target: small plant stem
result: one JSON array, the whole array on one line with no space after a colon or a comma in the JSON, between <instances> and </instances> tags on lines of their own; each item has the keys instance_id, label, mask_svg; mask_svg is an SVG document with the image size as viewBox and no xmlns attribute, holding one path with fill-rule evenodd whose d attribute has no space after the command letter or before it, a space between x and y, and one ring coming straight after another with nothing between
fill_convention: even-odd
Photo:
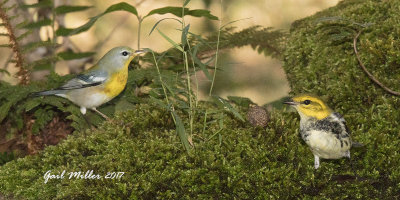
<instances>
[{"instance_id":1,"label":"small plant stem","mask_svg":"<svg viewBox=\"0 0 400 200\"><path fill-rule=\"evenodd\" d=\"M192 61L193 71L195 79L196 87L196 95L194 97L195 104L195 108L197 108L198 104L199 87L198 79L196 71L196 66L194 60L195 59L191 59ZM186 37L187 47L188 45L188 49L191 53L191 48L189 41L188 37L187 39ZM193 55L191 54L191 56L195 56L197 55Z\"/></svg>"},{"instance_id":2,"label":"small plant stem","mask_svg":"<svg viewBox=\"0 0 400 200\"><path fill-rule=\"evenodd\" d=\"M192 135L193 127L193 118L194 120L193 113L193 105L192 103L193 99L191 89L191 84L189 68L188 63L187 53L188 52L184 51L185 69L186 69L187 79L187 84L189 99L189 110L190 128L190 132Z\"/></svg>"},{"instance_id":3,"label":"small plant stem","mask_svg":"<svg viewBox=\"0 0 400 200\"><path fill-rule=\"evenodd\" d=\"M215 59L214 70L213 77L210 88L209 92L209 96L211 96L216 76L217 71L218 57L219 49L220 37L222 22L222 18L223 10L222 6L223 0L220 0L221 8L221 12L220 10L221 15L221 19L219 21L219 26L218 30L217 43Z\"/></svg>"},{"instance_id":4,"label":"small plant stem","mask_svg":"<svg viewBox=\"0 0 400 200\"><path fill-rule=\"evenodd\" d=\"M193 132L193 122L194 118L193 113L193 100L191 86L191 82L189 68L187 53L184 45L182 44L184 62L184 66L186 71L187 81L187 86L189 98L189 112L190 130L190 138ZM184 14L185 8L185 4L184 6L185 1L183 1L182 10L182 35L183 33L184 35L183 30L185 30L185 26L186 26L184 18L185 12Z\"/></svg>"},{"instance_id":5,"label":"small plant stem","mask_svg":"<svg viewBox=\"0 0 400 200\"><path fill-rule=\"evenodd\" d=\"M140 50L140 46L141 34L141 28L143 20L144 19L140 16L137 16L138 20L138 27L137 42L137 50ZM139 55L138 58L138 62L140 62L141 58L141 55ZM140 67L138 68L141 68L140 65L141 64L137 65Z\"/></svg>"},{"instance_id":6,"label":"small plant stem","mask_svg":"<svg viewBox=\"0 0 400 200\"><path fill-rule=\"evenodd\" d=\"M139 21L138 26L138 32L137 36L138 34L137 38L138 42L137 43L137 47L138 51L140 48L140 44L141 36L140 38L141 34L141 28L143 20L143 18L139 16L137 17L138 19L138 23Z\"/></svg>"},{"instance_id":7,"label":"small plant stem","mask_svg":"<svg viewBox=\"0 0 400 200\"><path fill-rule=\"evenodd\" d=\"M164 83L162 79L162 78L158 65L156 58L153 51L151 51L153 56L153 57L156 67L159 78L160 81L162 86L165 97L166 100L168 105L170 105L169 100L166 89L164 85ZM171 113L172 117L175 125L176 125L176 121L175 117L171 111ZM172 104L171 107L172 111L174 111L174 108Z\"/></svg>"}]
</instances>

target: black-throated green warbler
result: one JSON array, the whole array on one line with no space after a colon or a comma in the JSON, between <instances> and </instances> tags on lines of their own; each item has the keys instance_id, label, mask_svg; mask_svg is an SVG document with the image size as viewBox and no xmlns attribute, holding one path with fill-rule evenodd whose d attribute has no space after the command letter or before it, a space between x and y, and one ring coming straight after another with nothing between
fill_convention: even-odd
<instances>
[{"instance_id":1,"label":"black-throated green warbler","mask_svg":"<svg viewBox=\"0 0 400 200\"><path fill-rule=\"evenodd\" d=\"M318 97L311 95L299 95L292 98L291 100L283 103L293 106L296 109L300 116L300 133L302 138L311 149L311 150L314 155L314 166L316 170L320 165L319 158L330 159L338 159L344 157L350 158L350 150L351 146L362 146L362 145L351 140L349 132L344 119L340 114L335 112L331 109Z\"/></svg>"}]
</instances>

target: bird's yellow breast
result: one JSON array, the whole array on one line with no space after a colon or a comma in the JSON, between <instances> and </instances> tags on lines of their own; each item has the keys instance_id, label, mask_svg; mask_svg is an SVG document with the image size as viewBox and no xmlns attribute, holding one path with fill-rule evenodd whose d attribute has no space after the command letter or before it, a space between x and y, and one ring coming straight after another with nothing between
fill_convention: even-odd
<instances>
[{"instance_id":1,"label":"bird's yellow breast","mask_svg":"<svg viewBox=\"0 0 400 200\"><path fill-rule=\"evenodd\" d=\"M120 94L124 89L126 85L128 77L128 71L127 66L125 69L121 70L118 72L111 75L110 78L105 85L104 92L106 95L112 98Z\"/></svg>"}]
</instances>

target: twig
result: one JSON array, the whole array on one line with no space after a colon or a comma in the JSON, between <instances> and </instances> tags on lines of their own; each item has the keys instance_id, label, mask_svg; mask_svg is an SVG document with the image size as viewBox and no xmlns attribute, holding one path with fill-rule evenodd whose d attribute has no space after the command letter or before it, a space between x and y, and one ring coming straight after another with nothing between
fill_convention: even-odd
<instances>
[{"instance_id":1,"label":"twig","mask_svg":"<svg viewBox=\"0 0 400 200\"><path fill-rule=\"evenodd\" d=\"M375 78L366 68L361 60L361 59L357 50L357 40L362 31L361 29L356 35L354 38L353 42L353 46L355 54L357 58L359 65L362 69L373 82L378 85L387 92L393 95L400 96L400 92L395 92L397 91L392 90L384 85Z\"/></svg>"}]
</instances>

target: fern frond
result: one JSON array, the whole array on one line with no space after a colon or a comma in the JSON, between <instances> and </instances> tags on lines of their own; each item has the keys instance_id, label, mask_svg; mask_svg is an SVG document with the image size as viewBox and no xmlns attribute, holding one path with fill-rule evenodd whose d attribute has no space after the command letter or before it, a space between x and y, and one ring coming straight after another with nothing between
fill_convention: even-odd
<instances>
[{"instance_id":1,"label":"fern frond","mask_svg":"<svg viewBox=\"0 0 400 200\"><path fill-rule=\"evenodd\" d=\"M38 48L41 47L47 47L54 46L55 44L54 44L50 41L41 41L37 42L31 42L26 44L22 46L23 48L22 52L25 53L26 53L33 50ZM56 46L57 45L59 44L56 44Z\"/></svg>"},{"instance_id":2,"label":"fern frond","mask_svg":"<svg viewBox=\"0 0 400 200\"><path fill-rule=\"evenodd\" d=\"M8 33L9 40L9 44L11 45L12 52L13 51L16 62L15 63L15 67L19 69L17 73L19 79L19 83L23 85L25 85L29 83L29 71L25 68L23 56L15 33L10 21L16 16L9 17L7 14L7 8L5 8L5 4L4 3L0 5L0 18L3 22L6 29ZM14 5L10 7L12 8Z\"/></svg>"},{"instance_id":3,"label":"fern frond","mask_svg":"<svg viewBox=\"0 0 400 200\"><path fill-rule=\"evenodd\" d=\"M42 128L50 122L53 118L55 114L55 112L50 109L52 107L46 106L48 108L42 109L38 109L34 114L34 116L36 119L33 125L32 126L32 131L34 134L38 134Z\"/></svg>"},{"instance_id":4,"label":"fern frond","mask_svg":"<svg viewBox=\"0 0 400 200\"><path fill-rule=\"evenodd\" d=\"M16 40L19 41L23 39L27 36L33 32L31 31L27 31L17 37Z\"/></svg>"},{"instance_id":5,"label":"fern frond","mask_svg":"<svg viewBox=\"0 0 400 200\"><path fill-rule=\"evenodd\" d=\"M262 53L266 56L270 56L276 58L280 58L285 48L285 42L288 34L281 30L274 30L271 28L264 28L260 26L253 26L234 33L232 27L226 28L221 32L220 39L221 42L219 46L220 49L224 49L244 46L249 45L260 53ZM206 39L207 41L212 42L216 41L216 34Z\"/></svg>"}]
</instances>

